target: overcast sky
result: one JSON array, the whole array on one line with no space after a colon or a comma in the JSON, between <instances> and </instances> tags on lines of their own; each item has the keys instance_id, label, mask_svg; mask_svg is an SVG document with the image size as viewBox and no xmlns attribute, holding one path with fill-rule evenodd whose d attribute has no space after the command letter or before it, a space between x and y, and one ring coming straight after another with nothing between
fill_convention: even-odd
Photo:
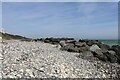
<instances>
[{"instance_id":1,"label":"overcast sky","mask_svg":"<svg viewBox=\"0 0 120 80\"><path fill-rule=\"evenodd\" d=\"M116 2L98 2L100 3L94 2L50 2L26 2L9 2L5 3L6 2L2 3L2 10L3 16L2 20L3 22L2 26L7 30L7 32L14 34L18 34L23 35L29 37L37 38L42 37L69 37L89 39L117 39L118 35L118 3Z\"/></svg>"}]
</instances>

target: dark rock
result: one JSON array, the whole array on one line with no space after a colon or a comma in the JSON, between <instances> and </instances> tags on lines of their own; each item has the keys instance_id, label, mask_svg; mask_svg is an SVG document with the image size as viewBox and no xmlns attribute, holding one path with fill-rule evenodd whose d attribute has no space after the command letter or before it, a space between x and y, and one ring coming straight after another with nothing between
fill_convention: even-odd
<instances>
[{"instance_id":1,"label":"dark rock","mask_svg":"<svg viewBox=\"0 0 120 80\"><path fill-rule=\"evenodd\" d=\"M43 43L45 39L44 38L40 38L39 41L43 41Z\"/></svg>"},{"instance_id":2,"label":"dark rock","mask_svg":"<svg viewBox=\"0 0 120 80\"><path fill-rule=\"evenodd\" d=\"M110 50L106 53L108 53L112 55L116 55L115 51Z\"/></svg>"},{"instance_id":3,"label":"dark rock","mask_svg":"<svg viewBox=\"0 0 120 80\"><path fill-rule=\"evenodd\" d=\"M101 51L103 54L108 52L108 50L104 49L101 50Z\"/></svg>"},{"instance_id":4,"label":"dark rock","mask_svg":"<svg viewBox=\"0 0 120 80\"><path fill-rule=\"evenodd\" d=\"M78 57L84 59L88 59L92 60L94 56L93 55L91 52L92 51L87 51L83 53L80 53Z\"/></svg>"},{"instance_id":5,"label":"dark rock","mask_svg":"<svg viewBox=\"0 0 120 80\"><path fill-rule=\"evenodd\" d=\"M58 45L60 43L56 42L49 42L54 45Z\"/></svg>"},{"instance_id":6,"label":"dark rock","mask_svg":"<svg viewBox=\"0 0 120 80\"><path fill-rule=\"evenodd\" d=\"M120 46L118 45L114 45L111 47L111 51L112 50L116 52L117 62L120 63Z\"/></svg>"},{"instance_id":7,"label":"dark rock","mask_svg":"<svg viewBox=\"0 0 120 80\"><path fill-rule=\"evenodd\" d=\"M45 43L50 43L50 40L44 40Z\"/></svg>"},{"instance_id":8,"label":"dark rock","mask_svg":"<svg viewBox=\"0 0 120 80\"><path fill-rule=\"evenodd\" d=\"M75 52L79 53L79 48L72 47L68 47L70 48L66 51L71 52Z\"/></svg>"},{"instance_id":9,"label":"dark rock","mask_svg":"<svg viewBox=\"0 0 120 80\"><path fill-rule=\"evenodd\" d=\"M70 40L74 40L74 38L54 38L60 41L65 41Z\"/></svg>"},{"instance_id":10,"label":"dark rock","mask_svg":"<svg viewBox=\"0 0 120 80\"><path fill-rule=\"evenodd\" d=\"M97 50L93 52L94 53L92 54L100 60L104 61L108 61L108 60L107 56L102 53L102 50Z\"/></svg>"},{"instance_id":11,"label":"dark rock","mask_svg":"<svg viewBox=\"0 0 120 80\"><path fill-rule=\"evenodd\" d=\"M94 56L99 55L103 55L102 50L97 50L93 52Z\"/></svg>"},{"instance_id":12,"label":"dark rock","mask_svg":"<svg viewBox=\"0 0 120 80\"><path fill-rule=\"evenodd\" d=\"M58 38L49 38L50 42L54 42L59 43L60 41L60 39Z\"/></svg>"},{"instance_id":13,"label":"dark rock","mask_svg":"<svg viewBox=\"0 0 120 80\"><path fill-rule=\"evenodd\" d=\"M94 57L96 57L100 60L107 62L108 60L107 56L103 55L97 55Z\"/></svg>"},{"instance_id":14,"label":"dark rock","mask_svg":"<svg viewBox=\"0 0 120 80\"><path fill-rule=\"evenodd\" d=\"M105 61L109 61L109 62L113 63L117 62L117 58L115 56L115 52L113 51L101 50L97 50L93 52L94 56L101 60Z\"/></svg>"},{"instance_id":15,"label":"dark rock","mask_svg":"<svg viewBox=\"0 0 120 80\"><path fill-rule=\"evenodd\" d=\"M68 50L68 46L63 46L65 47L61 47L60 50L64 51Z\"/></svg>"},{"instance_id":16,"label":"dark rock","mask_svg":"<svg viewBox=\"0 0 120 80\"><path fill-rule=\"evenodd\" d=\"M107 61L106 62L108 61L112 63L116 63L117 61L116 53L115 52L111 50L110 51L103 49L105 50L100 50L102 49L98 50L97 48L97 50L93 52L93 55L99 59L103 61Z\"/></svg>"},{"instance_id":17,"label":"dark rock","mask_svg":"<svg viewBox=\"0 0 120 80\"><path fill-rule=\"evenodd\" d=\"M40 39L34 39L33 41L37 42L38 41L43 41Z\"/></svg>"},{"instance_id":18,"label":"dark rock","mask_svg":"<svg viewBox=\"0 0 120 80\"><path fill-rule=\"evenodd\" d=\"M79 48L79 52L83 52L90 51L90 50L89 46L84 46L86 47L81 47Z\"/></svg>"},{"instance_id":19,"label":"dark rock","mask_svg":"<svg viewBox=\"0 0 120 80\"><path fill-rule=\"evenodd\" d=\"M75 41L74 38L56 38L50 37L52 38L46 38L44 41L44 42L54 44L59 44L60 41L69 41L67 40L71 41Z\"/></svg>"},{"instance_id":20,"label":"dark rock","mask_svg":"<svg viewBox=\"0 0 120 80\"><path fill-rule=\"evenodd\" d=\"M68 40L64 42L67 43L73 43L73 44L77 41L75 40Z\"/></svg>"},{"instance_id":21,"label":"dark rock","mask_svg":"<svg viewBox=\"0 0 120 80\"><path fill-rule=\"evenodd\" d=\"M104 49L109 50L110 48L110 46L105 44L98 44L99 47L104 50Z\"/></svg>"},{"instance_id":22,"label":"dark rock","mask_svg":"<svg viewBox=\"0 0 120 80\"><path fill-rule=\"evenodd\" d=\"M70 43L68 43L67 46L72 47L74 47L74 44Z\"/></svg>"},{"instance_id":23,"label":"dark rock","mask_svg":"<svg viewBox=\"0 0 120 80\"><path fill-rule=\"evenodd\" d=\"M21 41L25 41L30 42L34 40L32 39L21 39Z\"/></svg>"},{"instance_id":24,"label":"dark rock","mask_svg":"<svg viewBox=\"0 0 120 80\"><path fill-rule=\"evenodd\" d=\"M74 48L74 44L70 44L70 43L60 48L62 50L66 50L66 51L71 48Z\"/></svg>"},{"instance_id":25,"label":"dark rock","mask_svg":"<svg viewBox=\"0 0 120 80\"><path fill-rule=\"evenodd\" d=\"M113 51L109 51L103 55L106 55L108 59L111 63L116 63L117 62L117 58L115 56L115 52Z\"/></svg>"},{"instance_id":26,"label":"dark rock","mask_svg":"<svg viewBox=\"0 0 120 80\"><path fill-rule=\"evenodd\" d=\"M98 40L89 40L85 43L87 43L87 45L92 46L94 44L99 44Z\"/></svg>"},{"instance_id":27,"label":"dark rock","mask_svg":"<svg viewBox=\"0 0 120 80\"><path fill-rule=\"evenodd\" d=\"M74 38L60 38L60 40L66 40L64 41L70 40L74 40Z\"/></svg>"},{"instance_id":28,"label":"dark rock","mask_svg":"<svg viewBox=\"0 0 120 80\"><path fill-rule=\"evenodd\" d=\"M46 43L56 44L60 44L59 43L60 40L56 38L47 38L43 41Z\"/></svg>"},{"instance_id":29,"label":"dark rock","mask_svg":"<svg viewBox=\"0 0 120 80\"><path fill-rule=\"evenodd\" d=\"M120 65L120 56L116 55L117 61Z\"/></svg>"},{"instance_id":30,"label":"dark rock","mask_svg":"<svg viewBox=\"0 0 120 80\"><path fill-rule=\"evenodd\" d=\"M89 40L85 39L87 40L81 39L80 38L79 42L87 42Z\"/></svg>"},{"instance_id":31,"label":"dark rock","mask_svg":"<svg viewBox=\"0 0 120 80\"><path fill-rule=\"evenodd\" d=\"M116 52L116 54L120 56L120 46L118 45L114 45L111 47L111 51L112 50Z\"/></svg>"},{"instance_id":32,"label":"dark rock","mask_svg":"<svg viewBox=\"0 0 120 80\"><path fill-rule=\"evenodd\" d=\"M84 42L75 42L75 46L78 47L82 47L86 46L86 43Z\"/></svg>"},{"instance_id":33,"label":"dark rock","mask_svg":"<svg viewBox=\"0 0 120 80\"><path fill-rule=\"evenodd\" d=\"M44 42L44 38L39 38L41 39L38 38L36 39L31 40L36 42L39 41L40 41Z\"/></svg>"}]
</instances>

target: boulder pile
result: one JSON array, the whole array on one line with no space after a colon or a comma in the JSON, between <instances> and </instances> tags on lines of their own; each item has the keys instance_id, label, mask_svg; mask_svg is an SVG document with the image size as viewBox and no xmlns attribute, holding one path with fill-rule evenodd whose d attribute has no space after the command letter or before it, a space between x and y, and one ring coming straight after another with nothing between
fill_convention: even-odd
<instances>
[{"instance_id":1,"label":"boulder pile","mask_svg":"<svg viewBox=\"0 0 120 80\"><path fill-rule=\"evenodd\" d=\"M64 50L70 52L76 52L81 54L85 56L84 57L91 59L95 57L99 59L100 60L107 62L114 63L120 63L120 47L119 45L115 45L111 46L104 44L100 41L98 40L89 40L85 39L87 40L83 39L85 40L82 39L78 40L78 41L73 38L48 38L44 39L37 39L34 41L44 41L42 42L58 45L59 45L62 47L59 49Z\"/></svg>"}]
</instances>

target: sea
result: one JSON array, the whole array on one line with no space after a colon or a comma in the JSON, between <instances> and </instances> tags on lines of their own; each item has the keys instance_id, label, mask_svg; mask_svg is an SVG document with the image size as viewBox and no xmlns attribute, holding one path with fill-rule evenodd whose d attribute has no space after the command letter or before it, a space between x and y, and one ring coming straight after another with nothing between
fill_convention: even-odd
<instances>
[{"instance_id":1,"label":"sea","mask_svg":"<svg viewBox=\"0 0 120 80\"><path fill-rule=\"evenodd\" d=\"M111 46L115 45L119 45L120 47L120 38L119 40L117 39L90 39L91 40L98 40L102 42L104 44ZM80 38L76 38L74 39L78 41L79 39ZM88 39L88 40L89 40L89 39Z\"/></svg>"},{"instance_id":2,"label":"sea","mask_svg":"<svg viewBox=\"0 0 120 80\"><path fill-rule=\"evenodd\" d=\"M120 40L100 40L101 42L110 46L115 45L120 45Z\"/></svg>"}]
</instances>

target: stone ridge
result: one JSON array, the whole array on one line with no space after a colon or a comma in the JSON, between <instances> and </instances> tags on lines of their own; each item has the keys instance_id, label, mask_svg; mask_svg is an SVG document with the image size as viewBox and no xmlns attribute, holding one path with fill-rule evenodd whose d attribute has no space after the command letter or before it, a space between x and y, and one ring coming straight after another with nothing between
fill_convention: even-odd
<instances>
[{"instance_id":1,"label":"stone ridge","mask_svg":"<svg viewBox=\"0 0 120 80\"><path fill-rule=\"evenodd\" d=\"M42 42L58 45L59 45L62 47L59 49L64 50L70 52L76 52L81 54L79 55L84 55L83 57L90 59L90 60L94 57L98 58L100 60L107 62L116 63L120 63L120 46L118 45L113 45L112 47L108 45L102 43L101 41L97 40L86 40L88 39L84 40L81 39L78 41L73 38L48 38L42 39L42 38L40 39L35 39L32 41L44 41ZM86 53L87 51L87 55Z\"/></svg>"}]
</instances>

